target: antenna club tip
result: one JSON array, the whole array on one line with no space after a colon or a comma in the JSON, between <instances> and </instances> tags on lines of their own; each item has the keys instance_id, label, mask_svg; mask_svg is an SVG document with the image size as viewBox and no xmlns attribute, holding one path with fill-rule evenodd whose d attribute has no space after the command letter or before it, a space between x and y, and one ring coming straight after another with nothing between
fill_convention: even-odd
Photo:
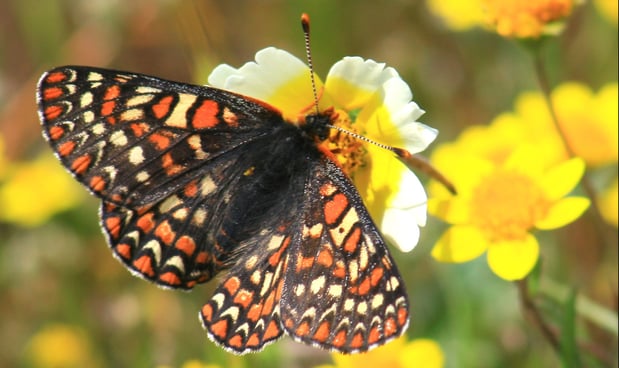
<instances>
[{"instance_id":1,"label":"antenna club tip","mask_svg":"<svg viewBox=\"0 0 619 368\"><path fill-rule=\"evenodd\" d=\"M308 33L309 31L310 23L310 19L308 14L306 13L302 13L301 16L301 24L304 31L304 32Z\"/></svg>"}]
</instances>

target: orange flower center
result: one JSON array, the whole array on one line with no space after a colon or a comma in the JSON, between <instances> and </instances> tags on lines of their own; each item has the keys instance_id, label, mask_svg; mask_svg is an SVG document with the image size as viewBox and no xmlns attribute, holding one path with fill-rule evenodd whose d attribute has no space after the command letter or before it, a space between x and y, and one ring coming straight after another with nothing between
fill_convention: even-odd
<instances>
[{"instance_id":1,"label":"orange flower center","mask_svg":"<svg viewBox=\"0 0 619 368\"><path fill-rule=\"evenodd\" d=\"M485 232L491 241L498 240L513 240L522 239L538 220L545 216L550 205L539 186L529 177L517 172L504 170L495 172L481 181L480 185L474 190L471 202L471 216L473 223Z\"/></svg>"},{"instance_id":2,"label":"orange flower center","mask_svg":"<svg viewBox=\"0 0 619 368\"><path fill-rule=\"evenodd\" d=\"M327 149L333 153L344 172L351 177L357 169L365 164L365 159L366 151L360 139L335 129L331 129L328 138L322 143ZM349 114L343 110L337 109L338 119L332 123L352 133L361 134L356 128L354 123Z\"/></svg>"},{"instance_id":3,"label":"orange flower center","mask_svg":"<svg viewBox=\"0 0 619 368\"><path fill-rule=\"evenodd\" d=\"M558 20L567 16L571 13L573 0L483 0L483 4L489 22L495 26L498 33L503 36L528 37L538 37L542 32L545 25L550 22Z\"/></svg>"}]
</instances>

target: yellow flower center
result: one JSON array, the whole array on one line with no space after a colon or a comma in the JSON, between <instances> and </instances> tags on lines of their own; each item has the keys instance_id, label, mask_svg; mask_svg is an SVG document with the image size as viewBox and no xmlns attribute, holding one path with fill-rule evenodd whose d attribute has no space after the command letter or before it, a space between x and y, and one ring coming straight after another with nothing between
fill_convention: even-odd
<instances>
[{"instance_id":1,"label":"yellow flower center","mask_svg":"<svg viewBox=\"0 0 619 368\"><path fill-rule=\"evenodd\" d=\"M481 181L479 186L473 192L471 203L471 217L474 224L484 231L491 241L498 240L512 240L523 239L527 233L539 219L543 218L549 209L550 204L539 186L529 177L518 172L505 170L496 172Z\"/></svg>"},{"instance_id":2,"label":"yellow flower center","mask_svg":"<svg viewBox=\"0 0 619 368\"><path fill-rule=\"evenodd\" d=\"M367 152L364 147L361 140L351 135L335 129L331 129L328 138L321 144L327 149L332 152L343 170L348 176L352 177L354 173L357 169L365 164L364 158ZM356 127L354 122L348 112L340 109L335 109L338 116L336 120L333 124L350 132L358 134L362 134Z\"/></svg>"},{"instance_id":3,"label":"yellow flower center","mask_svg":"<svg viewBox=\"0 0 619 368\"><path fill-rule=\"evenodd\" d=\"M544 27L547 23L561 19L569 15L573 4L573 0L483 0L484 8L487 13L488 21L496 27L497 33L503 36L528 37L538 37L542 32Z\"/></svg>"}]
</instances>

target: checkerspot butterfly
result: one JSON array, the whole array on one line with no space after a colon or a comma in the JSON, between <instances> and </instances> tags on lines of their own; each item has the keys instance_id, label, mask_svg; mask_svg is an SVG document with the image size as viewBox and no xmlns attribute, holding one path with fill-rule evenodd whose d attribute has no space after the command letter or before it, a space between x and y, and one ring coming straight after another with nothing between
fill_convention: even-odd
<instances>
[{"instance_id":1,"label":"checkerspot butterfly","mask_svg":"<svg viewBox=\"0 0 619 368\"><path fill-rule=\"evenodd\" d=\"M402 334L409 322L408 301L398 270L354 185L328 152L319 147L334 118L327 112L306 115L304 124L298 125L285 121L278 109L255 99L211 87L185 84L139 74L79 66L63 66L44 73L39 82L37 97L44 135L62 164L94 195L101 200L100 221L108 243L115 256L134 274L166 288L190 289L226 271L214 294L199 312L209 338L226 349L239 354L256 351L285 334L301 342L343 353L364 352Z\"/></svg>"}]
</instances>

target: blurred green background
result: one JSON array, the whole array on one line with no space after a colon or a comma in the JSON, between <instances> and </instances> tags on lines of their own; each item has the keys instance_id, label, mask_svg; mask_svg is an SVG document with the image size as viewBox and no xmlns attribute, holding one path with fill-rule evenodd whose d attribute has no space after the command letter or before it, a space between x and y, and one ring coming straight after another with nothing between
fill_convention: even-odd
<instances>
[{"instance_id":1,"label":"blurred green background","mask_svg":"<svg viewBox=\"0 0 619 368\"><path fill-rule=\"evenodd\" d=\"M429 11L425 1L259 1L159 0L67 1L3 0L0 4L0 140L0 175L53 155L41 136L34 97L37 78L46 70L61 64L89 65L152 74L168 79L204 84L212 67L224 62L236 67L254 58L255 52L267 46L281 47L304 59L304 47L299 18L302 11L311 15L314 66L323 78L333 63L349 54L384 62L395 68L410 85L416 102L427 112L420 120L440 130L437 143L453 140L466 126L489 123L496 114L511 110L517 94L537 88L530 56L520 45L483 30L453 32ZM51 182L44 172L25 178L36 193L49 193L63 210L36 221L2 221L0 229L0 367L45 367L45 354L73 352L83 363L76 366L125 367L181 366L191 360L228 367L309 367L331 361L329 354L284 339L266 348L263 353L236 358L211 344L198 322L198 310L211 294L215 283L200 286L190 293L162 290L130 275L111 255L97 225L97 203L65 174L70 183L50 191ZM523 320L515 287L491 274L483 258L463 265L438 264L428 254L445 225L431 217L417 248L408 255L392 250L407 286L412 305L412 322L408 336L433 338L443 347L448 367L535 367L560 366L559 360L537 331ZM563 35L544 50L552 84L575 79L596 90L605 83L617 80L617 27L601 17L591 2L576 8ZM544 258L552 260L549 273L615 310L617 304L616 261L606 280L592 277L596 268L609 266L603 262L608 253L574 242L566 248L543 247ZM578 221L559 232L557 243L577 234L581 240L593 231L585 221ZM615 347L617 339L594 328L587 332ZM51 158L44 168L61 165ZM569 273L575 262L579 263L578 273Z\"/></svg>"}]
</instances>

